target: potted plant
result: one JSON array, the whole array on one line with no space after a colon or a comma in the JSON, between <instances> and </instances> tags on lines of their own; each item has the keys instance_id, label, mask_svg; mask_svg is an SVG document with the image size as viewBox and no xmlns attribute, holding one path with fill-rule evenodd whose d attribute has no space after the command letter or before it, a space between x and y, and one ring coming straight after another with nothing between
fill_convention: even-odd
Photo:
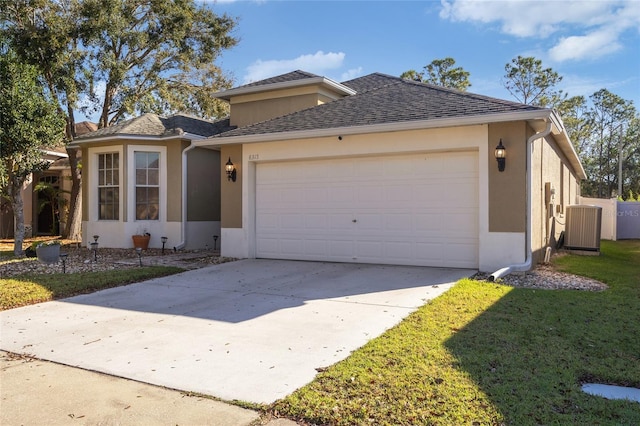
<instances>
[{"instance_id":1,"label":"potted plant","mask_svg":"<svg viewBox=\"0 0 640 426\"><path fill-rule=\"evenodd\" d=\"M56 240L49 240L51 241L41 242L36 245L36 253L37 257L40 262L49 264L58 262L60 254L60 242Z\"/></svg>"},{"instance_id":2,"label":"potted plant","mask_svg":"<svg viewBox=\"0 0 640 426\"><path fill-rule=\"evenodd\" d=\"M149 243L151 234L147 232L145 232L142 234L132 235L132 237L134 248L140 248L147 251Z\"/></svg>"}]
</instances>

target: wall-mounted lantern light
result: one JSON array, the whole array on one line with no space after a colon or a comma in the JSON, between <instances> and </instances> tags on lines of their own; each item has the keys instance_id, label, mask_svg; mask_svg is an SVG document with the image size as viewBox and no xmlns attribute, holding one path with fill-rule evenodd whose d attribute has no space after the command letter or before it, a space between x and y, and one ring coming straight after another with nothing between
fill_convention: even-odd
<instances>
[{"instance_id":1,"label":"wall-mounted lantern light","mask_svg":"<svg viewBox=\"0 0 640 426\"><path fill-rule=\"evenodd\" d=\"M227 174L228 180L234 182L236 181L236 173L237 173L235 168L229 156L229 158L225 166L225 170Z\"/></svg>"},{"instance_id":2,"label":"wall-mounted lantern light","mask_svg":"<svg viewBox=\"0 0 640 426\"><path fill-rule=\"evenodd\" d=\"M502 143L502 139L501 138L498 145L495 149L495 157L498 163L498 171L503 172L505 168L506 158L506 150Z\"/></svg>"}]
</instances>

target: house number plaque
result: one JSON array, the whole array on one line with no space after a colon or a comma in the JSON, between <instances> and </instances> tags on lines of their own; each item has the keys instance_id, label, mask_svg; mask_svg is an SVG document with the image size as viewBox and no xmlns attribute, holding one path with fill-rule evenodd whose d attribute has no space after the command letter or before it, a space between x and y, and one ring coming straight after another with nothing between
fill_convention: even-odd
<instances>
[{"instance_id":1,"label":"house number plaque","mask_svg":"<svg viewBox=\"0 0 640 426\"><path fill-rule=\"evenodd\" d=\"M249 161L254 160L258 160L259 158L259 154L249 154Z\"/></svg>"}]
</instances>

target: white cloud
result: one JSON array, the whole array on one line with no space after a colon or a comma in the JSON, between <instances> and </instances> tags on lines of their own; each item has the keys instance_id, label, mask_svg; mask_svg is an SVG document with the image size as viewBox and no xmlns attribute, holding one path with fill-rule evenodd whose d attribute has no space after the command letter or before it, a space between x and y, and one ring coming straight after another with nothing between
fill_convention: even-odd
<instances>
[{"instance_id":1,"label":"white cloud","mask_svg":"<svg viewBox=\"0 0 640 426\"><path fill-rule=\"evenodd\" d=\"M353 79L362 75L363 69L362 67L360 67L356 68L350 69L342 74L341 77L340 81L347 81Z\"/></svg>"},{"instance_id":2,"label":"white cloud","mask_svg":"<svg viewBox=\"0 0 640 426\"><path fill-rule=\"evenodd\" d=\"M558 61L573 60L597 57L616 51L622 47L619 41L620 35L627 30L637 31L640 26L640 3L634 0L612 1L531 1L527 0L513 1L489 1L441 0L440 18L456 22L473 22L483 24L498 24L501 32L512 36L525 37L551 38L553 45L549 51L550 58ZM558 41L553 38L557 33L573 35L561 37Z\"/></svg>"},{"instance_id":3,"label":"white cloud","mask_svg":"<svg viewBox=\"0 0 640 426\"><path fill-rule=\"evenodd\" d=\"M555 61L576 60L601 57L621 49L622 45L617 40L618 34L612 31L595 31L589 34L581 36L572 36L563 38L553 47L549 51L550 58Z\"/></svg>"},{"instance_id":4,"label":"white cloud","mask_svg":"<svg viewBox=\"0 0 640 426\"><path fill-rule=\"evenodd\" d=\"M522 37L545 37L562 29L565 24L578 24L586 27L603 24L612 12L612 3L601 1L564 1L560 2L540 1L494 1L442 0L441 18L456 22L475 21L486 24L495 22L501 24L500 31L510 35Z\"/></svg>"},{"instance_id":5,"label":"white cloud","mask_svg":"<svg viewBox=\"0 0 640 426\"><path fill-rule=\"evenodd\" d=\"M326 53L319 51L314 54L306 54L293 59L273 60L257 60L247 68L247 73L243 79L245 84L299 69L316 74L321 74L327 70L340 68L344 62L345 54L341 52L337 53L331 52Z\"/></svg>"}]
</instances>

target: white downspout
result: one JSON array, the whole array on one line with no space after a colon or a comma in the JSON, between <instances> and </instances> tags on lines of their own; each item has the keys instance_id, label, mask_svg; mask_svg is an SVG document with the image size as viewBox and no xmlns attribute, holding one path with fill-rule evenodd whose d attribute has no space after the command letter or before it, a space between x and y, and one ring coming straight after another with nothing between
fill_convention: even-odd
<instances>
[{"instance_id":1,"label":"white downspout","mask_svg":"<svg viewBox=\"0 0 640 426\"><path fill-rule=\"evenodd\" d=\"M526 255L524 263L512 265L502 268L492 273L488 278L489 281L494 281L512 272L522 272L530 270L532 265L532 251L531 244L533 228L532 211L532 183L533 179L532 164L532 149L534 141L544 137L551 133L552 125L552 118L550 117L544 130L531 136L527 141L527 155L526 160L527 182L527 201L525 245L525 251Z\"/></svg>"},{"instance_id":2,"label":"white downspout","mask_svg":"<svg viewBox=\"0 0 640 426\"><path fill-rule=\"evenodd\" d=\"M181 241L174 247L174 251L184 248L186 244L186 235L187 213L187 153L192 149L196 148L195 141L192 140L189 146L183 150L182 155L182 179L181 183L182 187L181 191L182 193L181 229Z\"/></svg>"}]
</instances>

